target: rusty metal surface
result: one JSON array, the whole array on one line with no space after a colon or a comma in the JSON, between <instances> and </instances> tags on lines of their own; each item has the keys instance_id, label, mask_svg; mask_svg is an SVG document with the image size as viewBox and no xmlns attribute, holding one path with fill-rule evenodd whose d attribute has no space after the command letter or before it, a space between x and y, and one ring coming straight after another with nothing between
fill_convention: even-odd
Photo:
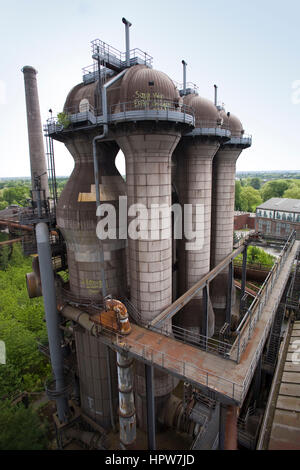
<instances>
[{"instance_id":1,"label":"rusty metal surface","mask_svg":"<svg viewBox=\"0 0 300 470\"><path fill-rule=\"evenodd\" d=\"M259 320L253 329L251 338L242 356L239 364L210 354L187 344L182 343L170 337L164 336L148 329L132 324L132 333L125 338L108 332L102 331L98 339L111 345L118 350L125 350L135 357L143 362L155 364L153 365L180 378L203 388L209 388L224 399L237 404L242 404L252 379L256 364L265 342L271 325L274 311L279 300L278 294L286 284L299 242L295 242L286 262L275 284L273 293L269 297L263 309Z\"/></svg>"},{"instance_id":2,"label":"rusty metal surface","mask_svg":"<svg viewBox=\"0 0 300 470\"><path fill-rule=\"evenodd\" d=\"M22 242L22 238L17 238L9 240L8 240L1 242L0 243L0 247L2 246L11 245L15 243Z\"/></svg>"}]
</instances>

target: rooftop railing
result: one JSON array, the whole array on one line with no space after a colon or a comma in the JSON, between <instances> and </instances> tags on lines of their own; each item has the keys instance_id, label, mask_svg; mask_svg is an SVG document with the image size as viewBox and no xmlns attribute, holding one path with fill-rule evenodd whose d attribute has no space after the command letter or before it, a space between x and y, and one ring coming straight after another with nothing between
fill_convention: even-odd
<instances>
[{"instance_id":1,"label":"rooftop railing","mask_svg":"<svg viewBox=\"0 0 300 470\"><path fill-rule=\"evenodd\" d=\"M93 58L98 58L107 65L111 65L119 69L126 68L126 52L122 52L110 45L106 43L99 39L94 39L91 43ZM144 64L149 67L151 67L153 62L153 57L138 48L130 49L130 65L139 64Z\"/></svg>"}]
</instances>

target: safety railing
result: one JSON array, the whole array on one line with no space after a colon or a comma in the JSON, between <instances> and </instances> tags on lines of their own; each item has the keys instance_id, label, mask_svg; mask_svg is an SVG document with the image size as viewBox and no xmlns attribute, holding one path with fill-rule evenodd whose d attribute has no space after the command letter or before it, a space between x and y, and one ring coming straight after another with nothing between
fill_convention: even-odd
<instances>
[{"instance_id":1,"label":"safety railing","mask_svg":"<svg viewBox=\"0 0 300 470\"><path fill-rule=\"evenodd\" d=\"M230 358L235 357L237 362L239 362L241 356L246 348L248 343L251 338L257 323L261 317L262 311L268 300L273 290L274 285L289 254L292 248L296 238L296 232L292 231L279 256L258 292L239 325L238 326L236 331L237 337L231 349ZM269 328L266 328L264 332L264 335L260 343L262 349L264 343L265 337L269 332ZM268 322L268 327L269 327L273 320L271 316ZM277 306L280 301L279 297L276 302ZM258 348L256 355L261 352ZM251 371L249 371L249 376L251 375Z\"/></svg>"},{"instance_id":2,"label":"safety railing","mask_svg":"<svg viewBox=\"0 0 300 470\"><path fill-rule=\"evenodd\" d=\"M181 377L215 391L217 393L223 394L238 402L243 393L241 385L226 378L208 371L200 368L191 362L185 360L181 360L177 357L173 356L151 346L141 343L135 339L131 339L130 334L126 337L115 332L115 323L112 318L109 325L107 322L99 322L99 334L104 334L111 339L113 334L115 346L126 350L137 357L138 359L162 368Z\"/></svg>"},{"instance_id":3,"label":"safety railing","mask_svg":"<svg viewBox=\"0 0 300 470\"><path fill-rule=\"evenodd\" d=\"M111 105L109 109L109 121L122 120L124 121L131 120L141 114L143 119L155 119L174 120L174 117L182 122L185 122L189 124L194 124L194 111L192 107L183 104L177 101L161 98L160 96L156 98L152 96L151 97L145 94L142 94L134 100L122 103Z\"/></svg>"},{"instance_id":4,"label":"safety railing","mask_svg":"<svg viewBox=\"0 0 300 470\"><path fill-rule=\"evenodd\" d=\"M94 55L99 55L100 60L112 64L121 69L126 65L126 52L122 52L110 45L99 39L94 39L96 40L91 41L92 53ZM151 67L153 62L153 58L147 53L137 48L135 48L130 50L129 54L130 56L130 64L141 63Z\"/></svg>"},{"instance_id":5,"label":"safety railing","mask_svg":"<svg viewBox=\"0 0 300 470\"><path fill-rule=\"evenodd\" d=\"M166 110L180 112L185 112L194 115L193 108L187 105L183 104L178 101L169 100L161 97L161 95L156 98L153 94L140 93L138 97L131 101L115 104L110 107L110 114L113 114L121 112L141 110Z\"/></svg>"},{"instance_id":6,"label":"safety railing","mask_svg":"<svg viewBox=\"0 0 300 470\"><path fill-rule=\"evenodd\" d=\"M252 143L252 135L248 134L243 134L239 136L232 135L229 141L226 143L224 144L231 145L229 144L242 145L246 145L250 146ZM228 126L230 125L230 121L228 121ZM224 127L224 126L225 125L221 126Z\"/></svg>"},{"instance_id":7,"label":"safety railing","mask_svg":"<svg viewBox=\"0 0 300 470\"><path fill-rule=\"evenodd\" d=\"M272 264L256 263L251 263L247 261L247 269L262 271L269 271L271 270L273 265ZM237 258L234 261L234 267L241 268L242 266L242 260Z\"/></svg>"},{"instance_id":8,"label":"safety railing","mask_svg":"<svg viewBox=\"0 0 300 470\"><path fill-rule=\"evenodd\" d=\"M192 91L192 93L194 93L198 94L199 90L199 88L195 83L191 82L187 82L186 85L186 90ZM183 91L184 87L184 83L182 82L178 82L174 80L172 80L175 86L178 90L179 91Z\"/></svg>"},{"instance_id":9,"label":"safety railing","mask_svg":"<svg viewBox=\"0 0 300 470\"><path fill-rule=\"evenodd\" d=\"M186 344L189 344L195 347L210 353L227 358L228 358L230 353L231 347L231 343L221 341L215 338L208 337L196 332L183 328L173 325L171 330L165 323L160 327L151 327L152 330L166 336L173 337L177 340Z\"/></svg>"}]
</instances>

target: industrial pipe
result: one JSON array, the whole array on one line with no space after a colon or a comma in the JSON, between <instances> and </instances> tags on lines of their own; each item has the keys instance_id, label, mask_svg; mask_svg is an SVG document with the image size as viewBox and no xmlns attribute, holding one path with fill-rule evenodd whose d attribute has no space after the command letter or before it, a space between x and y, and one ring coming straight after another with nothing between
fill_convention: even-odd
<instances>
[{"instance_id":1,"label":"industrial pipe","mask_svg":"<svg viewBox=\"0 0 300 470\"><path fill-rule=\"evenodd\" d=\"M136 418L133 389L133 359L128 357L128 355L123 353L117 352L118 383L119 393L119 414L120 440L121 444L127 449L132 449L136 439Z\"/></svg>"},{"instance_id":2,"label":"industrial pipe","mask_svg":"<svg viewBox=\"0 0 300 470\"><path fill-rule=\"evenodd\" d=\"M187 63L183 60L182 59L183 69L183 94L186 95L186 69Z\"/></svg>"},{"instance_id":3,"label":"industrial pipe","mask_svg":"<svg viewBox=\"0 0 300 470\"><path fill-rule=\"evenodd\" d=\"M67 305L65 306L59 306L58 308L60 312L64 317L77 323L90 333L95 336L97 336L97 329L95 323L91 321L88 314L84 312L77 308L72 307L72 306Z\"/></svg>"},{"instance_id":4,"label":"industrial pipe","mask_svg":"<svg viewBox=\"0 0 300 470\"><path fill-rule=\"evenodd\" d=\"M49 233L47 223L41 222L36 225L36 236L39 259L39 265L45 312L46 322L49 344L50 358L55 381L56 392L57 396L56 400L58 416L61 422L67 422L70 413L67 398L61 391L65 388L63 358L63 354L61 342L61 332L59 328L59 318L56 303L56 298L54 276L52 265L51 251L49 239Z\"/></svg>"},{"instance_id":5,"label":"industrial pipe","mask_svg":"<svg viewBox=\"0 0 300 470\"><path fill-rule=\"evenodd\" d=\"M130 44L129 29L132 24L128 20L123 17L122 20L122 21L125 25L125 31L126 49L126 63L127 67L130 67Z\"/></svg>"},{"instance_id":6,"label":"industrial pipe","mask_svg":"<svg viewBox=\"0 0 300 470\"><path fill-rule=\"evenodd\" d=\"M214 103L217 108L217 100L218 86L216 85L214 85Z\"/></svg>"}]
</instances>

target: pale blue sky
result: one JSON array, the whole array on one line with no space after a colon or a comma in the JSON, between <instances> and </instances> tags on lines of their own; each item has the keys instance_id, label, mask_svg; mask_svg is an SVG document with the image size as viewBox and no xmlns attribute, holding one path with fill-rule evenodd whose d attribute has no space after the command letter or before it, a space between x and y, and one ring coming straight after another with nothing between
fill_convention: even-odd
<instances>
[{"instance_id":1,"label":"pale blue sky","mask_svg":"<svg viewBox=\"0 0 300 470\"><path fill-rule=\"evenodd\" d=\"M187 79L199 85L201 95L213 100L213 84L219 84L219 99L225 103L226 109L240 117L247 133L253 134L253 146L242 154L238 161L237 170L300 170L300 93L292 89L293 83L300 89L299 30L300 0L252 0L247 2L239 0L190 1L150 0L105 1L97 0L53 0L48 2L32 0L0 0L0 155L1 161L0 176L20 176L29 175L29 159L23 76L20 69L25 65L32 65L39 71L37 75L42 119L45 123L49 107L56 113L62 110L69 89L81 81L81 68L92 63L90 41L99 38L121 50L125 50L123 15L131 21L131 47L138 47L154 57L154 67L165 72L174 80L182 81L181 59L185 59L188 64ZM61 143L55 143L57 175L68 175L72 169L74 161Z\"/></svg>"}]
</instances>

